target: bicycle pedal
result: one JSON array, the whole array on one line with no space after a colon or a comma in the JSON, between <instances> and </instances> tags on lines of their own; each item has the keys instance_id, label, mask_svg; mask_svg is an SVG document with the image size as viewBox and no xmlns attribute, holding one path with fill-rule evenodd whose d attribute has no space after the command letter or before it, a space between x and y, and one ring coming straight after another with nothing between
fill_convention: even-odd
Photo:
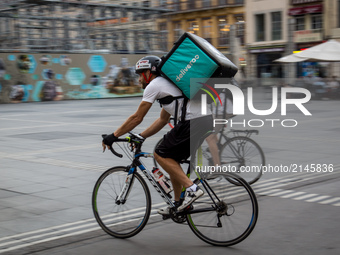
<instances>
[{"instance_id":1,"label":"bicycle pedal","mask_svg":"<svg viewBox=\"0 0 340 255\"><path fill-rule=\"evenodd\" d=\"M189 211L194 209L193 205L189 205L182 211Z\"/></svg>"}]
</instances>

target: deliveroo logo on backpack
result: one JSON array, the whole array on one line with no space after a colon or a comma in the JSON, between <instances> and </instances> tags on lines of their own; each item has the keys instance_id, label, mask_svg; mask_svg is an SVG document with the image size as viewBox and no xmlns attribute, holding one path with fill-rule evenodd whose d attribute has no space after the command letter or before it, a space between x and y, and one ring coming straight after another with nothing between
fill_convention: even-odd
<instances>
[{"instance_id":1,"label":"deliveroo logo on backpack","mask_svg":"<svg viewBox=\"0 0 340 255\"><path fill-rule=\"evenodd\" d=\"M190 81L191 78L203 78L202 83L208 80L216 70L218 66L212 59L187 37L169 57L161 68L162 73L166 75L183 93L187 98L192 99L202 86L201 84L191 84Z\"/></svg>"},{"instance_id":2,"label":"deliveroo logo on backpack","mask_svg":"<svg viewBox=\"0 0 340 255\"><path fill-rule=\"evenodd\" d=\"M199 55L196 55L188 64L186 67L180 70L180 74L176 76L176 81L179 82L180 82L180 81L191 67L194 65L199 58Z\"/></svg>"}]
</instances>

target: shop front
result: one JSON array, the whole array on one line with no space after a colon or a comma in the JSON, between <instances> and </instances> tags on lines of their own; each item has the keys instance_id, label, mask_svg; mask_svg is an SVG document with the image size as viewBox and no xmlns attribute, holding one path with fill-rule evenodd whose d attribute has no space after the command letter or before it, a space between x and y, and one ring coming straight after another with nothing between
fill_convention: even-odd
<instances>
[{"instance_id":1,"label":"shop front","mask_svg":"<svg viewBox=\"0 0 340 255\"><path fill-rule=\"evenodd\" d=\"M258 86L272 85L273 78L283 78L283 67L281 63L274 62L275 59L281 58L284 54L285 49L283 45L275 47L259 48L261 47L255 48L250 48L249 51L254 61L255 69L255 76L258 81Z\"/></svg>"}]
</instances>

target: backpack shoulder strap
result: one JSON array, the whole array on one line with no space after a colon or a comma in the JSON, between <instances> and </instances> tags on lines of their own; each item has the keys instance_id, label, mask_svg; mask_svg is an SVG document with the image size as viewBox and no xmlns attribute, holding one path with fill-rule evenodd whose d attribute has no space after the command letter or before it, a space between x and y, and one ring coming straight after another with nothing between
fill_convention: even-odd
<instances>
[{"instance_id":1,"label":"backpack shoulder strap","mask_svg":"<svg viewBox=\"0 0 340 255\"><path fill-rule=\"evenodd\" d=\"M175 108L174 125L178 124L177 123L177 118L178 108L179 106L178 99L183 98L184 98L184 100L182 108L181 120L182 122L185 121L186 111L187 104L189 100L183 93L181 96L177 96L175 97L170 95L163 98L157 100L160 104L160 106L172 103L175 99L176 101Z\"/></svg>"},{"instance_id":2,"label":"backpack shoulder strap","mask_svg":"<svg viewBox=\"0 0 340 255\"><path fill-rule=\"evenodd\" d=\"M184 100L182 108L181 122L184 122L185 120L186 112L187 108L187 104L189 100L187 97L184 97Z\"/></svg>"},{"instance_id":3,"label":"backpack shoulder strap","mask_svg":"<svg viewBox=\"0 0 340 255\"><path fill-rule=\"evenodd\" d=\"M184 95L175 97L170 95L165 97L164 97L160 99L157 99L157 100L160 104L161 108L163 106L161 105L166 105L171 103L175 100L176 100L180 98L185 98L185 96Z\"/></svg>"}]
</instances>

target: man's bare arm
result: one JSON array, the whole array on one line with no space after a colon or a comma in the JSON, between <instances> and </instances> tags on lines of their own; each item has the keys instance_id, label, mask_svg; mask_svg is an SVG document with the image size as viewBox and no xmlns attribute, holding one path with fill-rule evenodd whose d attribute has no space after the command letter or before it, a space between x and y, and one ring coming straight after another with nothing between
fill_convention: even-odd
<instances>
[{"instance_id":1,"label":"man's bare arm","mask_svg":"<svg viewBox=\"0 0 340 255\"><path fill-rule=\"evenodd\" d=\"M145 138L149 137L155 134L161 130L168 122L171 116L170 114L163 109L162 108L160 115L160 117L149 127L144 131L141 133L141 137L142 136Z\"/></svg>"},{"instance_id":2,"label":"man's bare arm","mask_svg":"<svg viewBox=\"0 0 340 255\"><path fill-rule=\"evenodd\" d=\"M142 101L139 106L136 112L127 119L114 133L115 136L118 137L123 135L132 130L137 126L143 121L143 119L149 110L151 108L152 104L148 102Z\"/></svg>"}]
</instances>

